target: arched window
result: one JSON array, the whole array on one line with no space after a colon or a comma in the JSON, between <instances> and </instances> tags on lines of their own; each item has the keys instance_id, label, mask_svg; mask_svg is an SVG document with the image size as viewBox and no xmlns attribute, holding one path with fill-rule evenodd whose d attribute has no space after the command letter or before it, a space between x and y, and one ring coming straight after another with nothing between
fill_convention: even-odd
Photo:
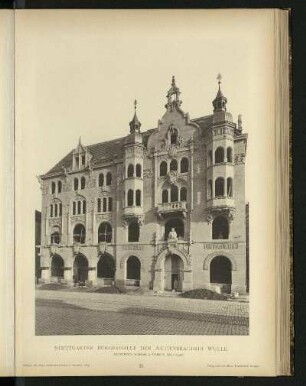
<instances>
[{"instance_id":1,"label":"arched window","mask_svg":"<svg viewBox=\"0 0 306 386\"><path fill-rule=\"evenodd\" d=\"M137 164L136 167L136 177L141 177L142 173L142 171L141 173L142 168L140 164Z\"/></svg>"},{"instance_id":2,"label":"arched window","mask_svg":"<svg viewBox=\"0 0 306 386\"><path fill-rule=\"evenodd\" d=\"M74 178L74 190L78 190L79 185L79 181L78 178Z\"/></svg>"},{"instance_id":3,"label":"arched window","mask_svg":"<svg viewBox=\"0 0 306 386\"><path fill-rule=\"evenodd\" d=\"M133 177L134 173L134 166L133 164L129 164L127 172L127 176L129 177Z\"/></svg>"},{"instance_id":4,"label":"arched window","mask_svg":"<svg viewBox=\"0 0 306 386\"><path fill-rule=\"evenodd\" d=\"M160 176L166 176L167 174L167 163L166 161L162 161L160 165Z\"/></svg>"},{"instance_id":5,"label":"arched window","mask_svg":"<svg viewBox=\"0 0 306 386\"><path fill-rule=\"evenodd\" d=\"M97 212L100 213L101 211L101 200L99 197L97 200Z\"/></svg>"},{"instance_id":6,"label":"arched window","mask_svg":"<svg viewBox=\"0 0 306 386\"><path fill-rule=\"evenodd\" d=\"M81 201L78 201L77 204L78 210L78 214L81 214Z\"/></svg>"},{"instance_id":7,"label":"arched window","mask_svg":"<svg viewBox=\"0 0 306 386\"><path fill-rule=\"evenodd\" d=\"M187 188L185 187L181 187L180 192L180 201L187 201Z\"/></svg>"},{"instance_id":8,"label":"arched window","mask_svg":"<svg viewBox=\"0 0 306 386\"><path fill-rule=\"evenodd\" d=\"M53 217L53 204L51 204L50 207L50 217Z\"/></svg>"},{"instance_id":9,"label":"arched window","mask_svg":"<svg viewBox=\"0 0 306 386\"><path fill-rule=\"evenodd\" d=\"M101 188L104 184L104 175L105 174L101 173L99 175L99 185Z\"/></svg>"},{"instance_id":10,"label":"arched window","mask_svg":"<svg viewBox=\"0 0 306 386\"><path fill-rule=\"evenodd\" d=\"M229 225L228 221L225 217L221 216L217 216L213 221L212 226L212 239L228 239L229 235Z\"/></svg>"},{"instance_id":11,"label":"arched window","mask_svg":"<svg viewBox=\"0 0 306 386\"><path fill-rule=\"evenodd\" d=\"M162 203L168 203L168 198L169 200L168 195L168 190L166 189L165 188L162 192Z\"/></svg>"},{"instance_id":12,"label":"arched window","mask_svg":"<svg viewBox=\"0 0 306 386\"><path fill-rule=\"evenodd\" d=\"M182 220L177 218L173 219L171 219L166 222L165 227L165 240L169 239L168 238L169 232L174 228L177 234L178 238L183 238L184 236L184 224Z\"/></svg>"},{"instance_id":13,"label":"arched window","mask_svg":"<svg viewBox=\"0 0 306 386\"><path fill-rule=\"evenodd\" d=\"M86 180L84 176L82 177L81 178L81 189L84 189L86 184Z\"/></svg>"},{"instance_id":14,"label":"arched window","mask_svg":"<svg viewBox=\"0 0 306 386\"><path fill-rule=\"evenodd\" d=\"M74 241L79 243L83 244L85 243L86 235L86 231L84 225L80 224L77 224L74 229L73 233L73 237Z\"/></svg>"},{"instance_id":15,"label":"arched window","mask_svg":"<svg viewBox=\"0 0 306 386\"><path fill-rule=\"evenodd\" d=\"M210 150L208 154L208 166L211 166L213 162L212 159L212 151Z\"/></svg>"},{"instance_id":16,"label":"arched window","mask_svg":"<svg viewBox=\"0 0 306 386\"><path fill-rule=\"evenodd\" d=\"M127 261L127 279L140 281L141 264L139 260L136 256L130 256ZM139 281L138 283L134 283L137 285L139 285Z\"/></svg>"},{"instance_id":17,"label":"arched window","mask_svg":"<svg viewBox=\"0 0 306 386\"><path fill-rule=\"evenodd\" d=\"M170 171L177 171L178 169L178 165L177 160L173 159L172 161L171 159L170 166Z\"/></svg>"},{"instance_id":18,"label":"arched window","mask_svg":"<svg viewBox=\"0 0 306 386\"><path fill-rule=\"evenodd\" d=\"M54 204L54 216L57 217L58 215L58 208L57 204Z\"/></svg>"},{"instance_id":19,"label":"arched window","mask_svg":"<svg viewBox=\"0 0 306 386\"><path fill-rule=\"evenodd\" d=\"M227 180L227 196L229 197L233 197L233 185L232 181L233 181L231 177L228 177Z\"/></svg>"},{"instance_id":20,"label":"arched window","mask_svg":"<svg viewBox=\"0 0 306 386\"><path fill-rule=\"evenodd\" d=\"M212 188L213 188L212 184L212 180L209 180L208 183L208 199L212 199L213 195L213 193Z\"/></svg>"},{"instance_id":21,"label":"arched window","mask_svg":"<svg viewBox=\"0 0 306 386\"><path fill-rule=\"evenodd\" d=\"M232 264L230 260L226 257L224 256L218 256L214 257L210 264L210 282L213 283L223 284L222 288L222 292L226 293L230 293L231 291L232 277Z\"/></svg>"},{"instance_id":22,"label":"arched window","mask_svg":"<svg viewBox=\"0 0 306 386\"><path fill-rule=\"evenodd\" d=\"M127 205L129 206L133 206L134 202L134 194L133 190L129 189L131 190L128 190L127 199Z\"/></svg>"},{"instance_id":23,"label":"arched window","mask_svg":"<svg viewBox=\"0 0 306 386\"><path fill-rule=\"evenodd\" d=\"M74 200L73 205L73 215L74 215L78 214L76 212L76 203Z\"/></svg>"},{"instance_id":24,"label":"arched window","mask_svg":"<svg viewBox=\"0 0 306 386\"><path fill-rule=\"evenodd\" d=\"M51 243L60 244L61 239L60 234L60 228L58 226L54 226L52 230L51 237Z\"/></svg>"},{"instance_id":25,"label":"arched window","mask_svg":"<svg viewBox=\"0 0 306 386\"><path fill-rule=\"evenodd\" d=\"M106 253L105 253L101 255L100 256L97 266L97 277L100 278L105 278L112 279L114 278L115 268L115 264L114 260L111 256Z\"/></svg>"},{"instance_id":26,"label":"arched window","mask_svg":"<svg viewBox=\"0 0 306 386\"><path fill-rule=\"evenodd\" d=\"M215 164L222 163L224 162L224 148L222 147L218 147L215 152Z\"/></svg>"},{"instance_id":27,"label":"arched window","mask_svg":"<svg viewBox=\"0 0 306 386\"><path fill-rule=\"evenodd\" d=\"M215 180L215 197L223 197L224 195L224 179L221 177L220 177Z\"/></svg>"},{"instance_id":28,"label":"arched window","mask_svg":"<svg viewBox=\"0 0 306 386\"><path fill-rule=\"evenodd\" d=\"M136 190L136 206L141 206L141 190Z\"/></svg>"},{"instance_id":29,"label":"arched window","mask_svg":"<svg viewBox=\"0 0 306 386\"><path fill-rule=\"evenodd\" d=\"M233 163L231 162L233 162L232 155L232 149L233 148L229 147L227 149L227 162Z\"/></svg>"},{"instance_id":30,"label":"arched window","mask_svg":"<svg viewBox=\"0 0 306 386\"><path fill-rule=\"evenodd\" d=\"M83 214L87 213L86 212L86 202L87 201L83 200Z\"/></svg>"},{"instance_id":31,"label":"arched window","mask_svg":"<svg viewBox=\"0 0 306 386\"><path fill-rule=\"evenodd\" d=\"M55 277L62 278L64 277L64 261L62 257L60 255L56 254L52 257L51 266L51 277Z\"/></svg>"},{"instance_id":32,"label":"arched window","mask_svg":"<svg viewBox=\"0 0 306 386\"><path fill-rule=\"evenodd\" d=\"M137 222L133 222L129 224L128 229L128 241L131 242L137 242L139 241L139 237L140 233L139 224Z\"/></svg>"},{"instance_id":33,"label":"arched window","mask_svg":"<svg viewBox=\"0 0 306 386\"><path fill-rule=\"evenodd\" d=\"M62 189L62 182L60 181L58 181L58 193L61 193Z\"/></svg>"},{"instance_id":34,"label":"arched window","mask_svg":"<svg viewBox=\"0 0 306 386\"><path fill-rule=\"evenodd\" d=\"M62 203L59 203L59 216L62 216Z\"/></svg>"},{"instance_id":35,"label":"arched window","mask_svg":"<svg viewBox=\"0 0 306 386\"><path fill-rule=\"evenodd\" d=\"M98 229L98 242L106 242L110 243L112 239L112 229L111 225L107 222L102 222L104 223L101 223Z\"/></svg>"},{"instance_id":36,"label":"arched window","mask_svg":"<svg viewBox=\"0 0 306 386\"><path fill-rule=\"evenodd\" d=\"M52 194L55 194L56 189L56 185L55 182L52 182L51 186L51 190Z\"/></svg>"},{"instance_id":37,"label":"arched window","mask_svg":"<svg viewBox=\"0 0 306 386\"><path fill-rule=\"evenodd\" d=\"M188 172L189 167L188 163L188 159L184 157L184 158L181 159L180 166L180 171L181 173L185 173Z\"/></svg>"},{"instance_id":38,"label":"arched window","mask_svg":"<svg viewBox=\"0 0 306 386\"><path fill-rule=\"evenodd\" d=\"M171 188L171 202L177 202L178 200L178 187L176 185L172 185Z\"/></svg>"},{"instance_id":39,"label":"arched window","mask_svg":"<svg viewBox=\"0 0 306 386\"><path fill-rule=\"evenodd\" d=\"M106 185L111 185L112 181L112 174L109 172L108 171L106 178Z\"/></svg>"}]
</instances>

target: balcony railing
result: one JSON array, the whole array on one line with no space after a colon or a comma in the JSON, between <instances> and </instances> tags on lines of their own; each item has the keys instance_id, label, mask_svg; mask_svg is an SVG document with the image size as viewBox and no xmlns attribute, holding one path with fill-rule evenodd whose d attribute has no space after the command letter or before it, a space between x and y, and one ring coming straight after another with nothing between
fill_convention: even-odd
<instances>
[{"instance_id":1,"label":"balcony railing","mask_svg":"<svg viewBox=\"0 0 306 386\"><path fill-rule=\"evenodd\" d=\"M143 214L143 207L139 206L128 206L130 207L125 207L123 210L123 215L126 216L139 216Z\"/></svg>"},{"instance_id":2,"label":"balcony railing","mask_svg":"<svg viewBox=\"0 0 306 386\"><path fill-rule=\"evenodd\" d=\"M158 214L161 215L169 214L174 213L179 213L185 215L187 212L187 202L183 201L177 201L175 202L171 202L158 204L157 211Z\"/></svg>"}]
</instances>

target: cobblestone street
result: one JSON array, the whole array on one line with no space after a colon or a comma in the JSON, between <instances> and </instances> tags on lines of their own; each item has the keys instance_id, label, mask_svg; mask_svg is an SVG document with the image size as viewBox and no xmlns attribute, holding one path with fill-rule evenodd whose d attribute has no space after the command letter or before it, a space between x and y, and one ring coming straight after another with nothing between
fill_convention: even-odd
<instances>
[{"instance_id":1,"label":"cobblestone street","mask_svg":"<svg viewBox=\"0 0 306 386\"><path fill-rule=\"evenodd\" d=\"M173 296L130 295L89 293L57 291L46 291L36 290L36 335L43 335L159 335L245 335L249 333L248 303L228 301L198 300L194 299L185 299Z\"/></svg>"}]
</instances>

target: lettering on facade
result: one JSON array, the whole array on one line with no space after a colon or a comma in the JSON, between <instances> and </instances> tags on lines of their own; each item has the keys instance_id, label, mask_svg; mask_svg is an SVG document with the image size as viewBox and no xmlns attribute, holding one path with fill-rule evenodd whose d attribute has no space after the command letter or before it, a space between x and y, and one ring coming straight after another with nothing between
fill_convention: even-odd
<instances>
[{"instance_id":1,"label":"lettering on facade","mask_svg":"<svg viewBox=\"0 0 306 386\"><path fill-rule=\"evenodd\" d=\"M204 243L203 245L204 249L238 249L238 243Z\"/></svg>"},{"instance_id":2,"label":"lettering on facade","mask_svg":"<svg viewBox=\"0 0 306 386\"><path fill-rule=\"evenodd\" d=\"M123 245L122 248L124 250L143 250L143 246L141 245Z\"/></svg>"}]
</instances>

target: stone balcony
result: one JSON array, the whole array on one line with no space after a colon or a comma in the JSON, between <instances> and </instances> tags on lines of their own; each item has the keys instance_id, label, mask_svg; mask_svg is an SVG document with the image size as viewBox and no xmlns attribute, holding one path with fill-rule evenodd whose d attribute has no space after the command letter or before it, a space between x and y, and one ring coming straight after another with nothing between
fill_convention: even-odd
<instances>
[{"instance_id":1,"label":"stone balcony","mask_svg":"<svg viewBox=\"0 0 306 386\"><path fill-rule=\"evenodd\" d=\"M140 226L143 222L143 207L139 206L131 206L123 208L123 213L122 213L124 224L124 225L128 225L131 221L137 220L140 224Z\"/></svg>"},{"instance_id":2,"label":"stone balcony","mask_svg":"<svg viewBox=\"0 0 306 386\"><path fill-rule=\"evenodd\" d=\"M186 217L187 209L187 202L185 201L178 201L176 202L171 202L158 204L157 211L158 216L161 217L165 217L169 215L177 214Z\"/></svg>"},{"instance_id":3,"label":"stone balcony","mask_svg":"<svg viewBox=\"0 0 306 386\"><path fill-rule=\"evenodd\" d=\"M208 200L207 203L207 207L209 208L216 207L233 208L235 205L233 197L219 196L217 197L213 197L213 198Z\"/></svg>"}]
</instances>

